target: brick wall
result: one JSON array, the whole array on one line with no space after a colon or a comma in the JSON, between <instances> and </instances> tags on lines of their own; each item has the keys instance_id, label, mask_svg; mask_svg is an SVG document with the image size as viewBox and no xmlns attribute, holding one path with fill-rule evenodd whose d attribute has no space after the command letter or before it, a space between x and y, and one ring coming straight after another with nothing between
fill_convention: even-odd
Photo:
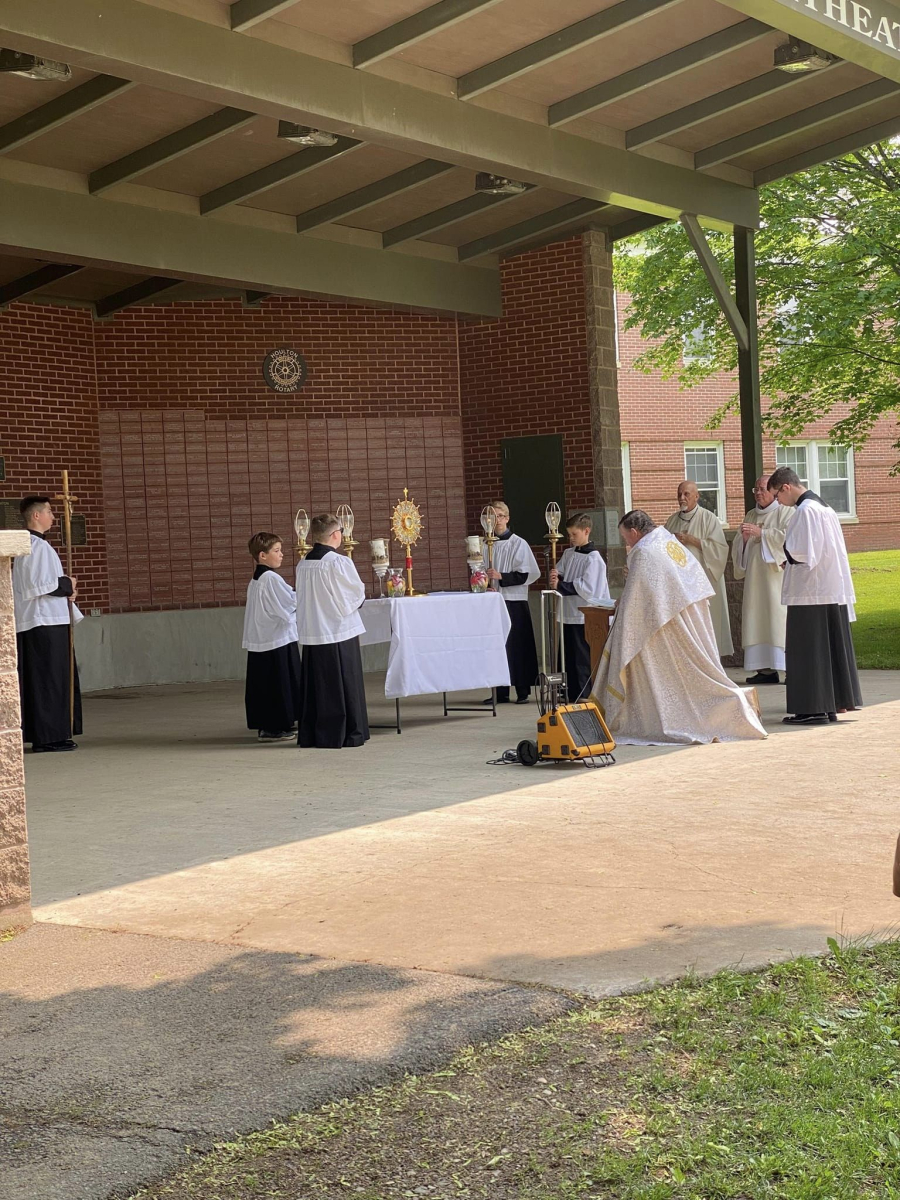
<instances>
[{"instance_id":1,"label":"brick wall","mask_svg":"<svg viewBox=\"0 0 900 1200\"><path fill-rule=\"evenodd\" d=\"M709 418L736 391L736 383L728 376L717 377L689 390L680 390L676 381L664 381L657 375L648 376L634 369L632 364L645 348L638 330L624 331L628 297L618 296L619 325L619 369L618 382L623 440L629 443L633 505L645 508L656 520L663 520L675 509L677 484L684 476L684 442L722 441L723 445L728 524L739 523L744 513L740 428L737 416L730 416L717 431L704 429ZM900 480L888 474L899 454L891 448L900 433L895 419L881 418L865 447L854 455L857 523L844 523L847 546L851 551L900 547ZM798 439L827 439L828 429L842 412L839 406L831 419L811 425ZM775 469L775 443L764 438L764 462L766 469Z\"/></svg>"},{"instance_id":2,"label":"brick wall","mask_svg":"<svg viewBox=\"0 0 900 1200\"><path fill-rule=\"evenodd\" d=\"M17 501L28 492L56 494L61 486L61 470L69 469L71 490L79 497L78 511L85 515L89 531L89 545L74 548L73 571L79 581L80 601L89 606L105 607L107 601L96 378L93 325L90 314L82 309L19 304L0 314L0 359L3 375L0 385L0 452L6 460L6 481L0 483L0 497ZM62 547L58 528L50 536L57 549Z\"/></svg>"},{"instance_id":3,"label":"brick wall","mask_svg":"<svg viewBox=\"0 0 900 1200\"><path fill-rule=\"evenodd\" d=\"M501 262L504 315L500 320L460 322L459 337L465 465L470 529L478 529L478 514L486 498L502 492L501 437L561 433L563 438L566 496L568 510L595 506L590 421L590 387L582 237L575 237Z\"/></svg>"}]
</instances>

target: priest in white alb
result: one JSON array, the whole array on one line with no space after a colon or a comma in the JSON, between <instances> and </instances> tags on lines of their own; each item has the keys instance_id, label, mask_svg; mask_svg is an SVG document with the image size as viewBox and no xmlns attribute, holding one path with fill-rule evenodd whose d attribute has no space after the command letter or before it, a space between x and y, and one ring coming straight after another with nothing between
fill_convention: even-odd
<instances>
[{"instance_id":1,"label":"priest in white alb","mask_svg":"<svg viewBox=\"0 0 900 1200\"><path fill-rule=\"evenodd\" d=\"M744 581L742 616L742 641L745 669L756 673L745 679L748 684L757 685L776 684L780 682L779 672L785 670L785 643L786 609L782 602L782 567L786 560L784 549L786 532L794 511L791 507L778 504L769 486L769 476L763 475L754 484L755 507L746 514L732 545L734 579Z\"/></svg>"},{"instance_id":2,"label":"priest in white alb","mask_svg":"<svg viewBox=\"0 0 900 1200\"><path fill-rule=\"evenodd\" d=\"M702 566L713 589L713 595L710 600L710 608L719 656L731 655L734 651L724 578L724 573L728 557L728 548L722 525L717 516L699 503L699 490L693 481L682 481L677 490L678 509L668 520L665 526Z\"/></svg>"},{"instance_id":3,"label":"priest in white alb","mask_svg":"<svg viewBox=\"0 0 900 1200\"><path fill-rule=\"evenodd\" d=\"M698 562L666 529L657 527L646 512L635 510L625 515L619 527L628 550L628 572L625 588L617 606L617 614L598 669L593 695L616 742L637 745L720 742L763 738L767 735L745 692L728 678L721 666L708 604L714 590Z\"/></svg>"},{"instance_id":4,"label":"priest in white alb","mask_svg":"<svg viewBox=\"0 0 900 1200\"><path fill-rule=\"evenodd\" d=\"M861 706L862 702L850 623L855 620L855 595L843 533L835 511L802 484L797 473L783 466L771 475L769 485L781 505L796 509L785 539L785 565L781 600L787 607L786 642L786 705L789 715L783 721L793 725L836 723L838 714Z\"/></svg>"}]
</instances>

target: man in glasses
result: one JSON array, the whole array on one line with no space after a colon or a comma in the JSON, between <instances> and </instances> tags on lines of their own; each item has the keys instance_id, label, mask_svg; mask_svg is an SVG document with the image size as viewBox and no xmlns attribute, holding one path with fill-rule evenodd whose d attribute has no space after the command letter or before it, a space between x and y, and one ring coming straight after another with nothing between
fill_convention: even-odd
<instances>
[{"instance_id":1,"label":"man in glasses","mask_svg":"<svg viewBox=\"0 0 900 1200\"><path fill-rule=\"evenodd\" d=\"M837 714L862 706L850 622L855 620L855 596L842 529L834 510L802 484L798 475L791 468L780 467L771 475L768 485L780 504L796 509L787 531L784 548L786 559L781 599L787 606L785 658L787 675L787 724L802 725L836 722Z\"/></svg>"},{"instance_id":2,"label":"man in glasses","mask_svg":"<svg viewBox=\"0 0 900 1200\"><path fill-rule=\"evenodd\" d=\"M752 673L745 681L753 685L779 684L779 672L785 669L785 640L786 610L781 600L782 582L782 567L786 561L784 550L786 531L795 511L792 507L778 504L769 486L769 475L758 478L754 487L755 507L746 514L732 545L733 572L736 580L744 579L742 618L742 640L745 668Z\"/></svg>"}]
</instances>

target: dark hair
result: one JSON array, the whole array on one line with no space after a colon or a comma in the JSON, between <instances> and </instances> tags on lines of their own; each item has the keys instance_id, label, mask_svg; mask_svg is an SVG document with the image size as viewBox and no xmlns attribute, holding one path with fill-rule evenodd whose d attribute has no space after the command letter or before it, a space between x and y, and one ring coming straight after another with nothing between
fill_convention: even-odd
<instances>
[{"instance_id":1,"label":"dark hair","mask_svg":"<svg viewBox=\"0 0 900 1200\"><path fill-rule=\"evenodd\" d=\"M279 535L269 532L260 532L255 534L249 539L248 546L249 552L254 561L258 562L258 556L262 553L267 553L272 550L275 546L281 544L282 540Z\"/></svg>"},{"instance_id":2,"label":"dark hair","mask_svg":"<svg viewBox=\"0 0 900 1200\"><path fill-rule=\"evenodd\" d=\"M570 516L566 521L566 529L575 528L590 532L592 528L592 519L589 514L581 511Z\"/></svg>"},{"instance_id":3,"label":"dark hair","mask_svg":"<svg viewBox=\"0 0 900 1200\"><path fill-rule=\"evenodd\" d=\"M800 478L794 470L788 467L784 466L777 468L768 479L768 490L775 491L786 485L790 485L796 487L802 486Z\"/></svg>"},{"instance_id":4,"label":"dark hair","mask_svg":"<svg viewBox=\"0 0 900 1200\"><path fill-rule=\"evenodd\" d=\"M313 543L324 543L336 530L341 529L341 523L338 517L331 513L324 513L312 518L310 525L310 535Z\"/></svg>"},{"instance_id":5,"label":"dark hair","mask_svg":"<svg viewBox=\"0 0 900 1200\"><path fill-rule=\"evenodd\" d=\"M625 514L618 524L620 528L631 531L635 530L643 534L649 533L652 529L656 527L655 523L649 515L643 510L635 509Z\"/></svg>"},{"instance_id":6,"label":"dark hair","mask_svg":"<svg viewBox=\"0 0 900 1200\"><path fill-rule=\"evenodd\" d=\"M45 495L28 495L20 501L19 509L20 513L27 521L33 510L49 505L51 502L50 497Z\"/></svg>"}]
</instances>

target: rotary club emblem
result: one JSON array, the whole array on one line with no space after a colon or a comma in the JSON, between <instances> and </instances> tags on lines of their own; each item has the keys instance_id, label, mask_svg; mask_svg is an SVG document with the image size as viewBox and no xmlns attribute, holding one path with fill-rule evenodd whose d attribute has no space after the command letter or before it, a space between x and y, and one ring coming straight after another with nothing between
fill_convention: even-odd
<instances>
[{"instance_id":1,"label":"rotary club emblem","mask_svg":"<svg viewBox=\"0 0 900 1200\"><path fill-rule=\"evenodd\" d=\"M687 556L685 550L676 542L671 540L666 543L666 549L669 556L679 567L684 567L687 562Z\"/></svg>"},{"instance_id":2,"label":"rotary club emblem","mask_svg":"<svg viewBox=\"0 0 900 1200\"><path fill-rule=\"evenodd\" d=\"M307 378L307 364L302 354L290 348L280 348L270 352L264 360L263 367L264 378L272 389L281 393L290 393L298 391Z\"/></svg>"}]
</instances>

